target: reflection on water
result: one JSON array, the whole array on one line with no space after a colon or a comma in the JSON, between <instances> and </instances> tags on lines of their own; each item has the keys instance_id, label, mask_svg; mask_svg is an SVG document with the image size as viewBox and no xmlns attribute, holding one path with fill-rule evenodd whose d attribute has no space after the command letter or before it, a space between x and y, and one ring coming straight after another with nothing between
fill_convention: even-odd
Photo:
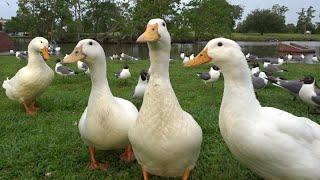
<instances>
[{"instance_id":1,"label":"reflection on water","mask_svg":"<svg viewBox=\"0 0 320 180\"><path fill-rule=\"evenodd\" d=\"M104 44L103 46L105 50L107 56L111 56L114 53L120 54L122 52L129 55L143 59L148 59L148 49L146 44ZM272 57L274 58L279 56L279 52L276 50L277 42L241 42L241 41L237 43L239 43L243 50L245 54L249 52L260 57ZM207 42L200 42L196 43L173 43L171 50L171 59L178 59L180 56L180 52L184 52L188 55L193 53L196 54L201 51L204 46L205 46ZM316 53L319 57L320 51L320 41L289 41L301 45L316 49ZM72 51L76 44L60 44L61 48L61 55L64 56ZM14 42L20 50L25 50L27 47L27 42L21 41ZM313 54L305 54L306 59L311 59Z\"/></svg>"}]
</instances>

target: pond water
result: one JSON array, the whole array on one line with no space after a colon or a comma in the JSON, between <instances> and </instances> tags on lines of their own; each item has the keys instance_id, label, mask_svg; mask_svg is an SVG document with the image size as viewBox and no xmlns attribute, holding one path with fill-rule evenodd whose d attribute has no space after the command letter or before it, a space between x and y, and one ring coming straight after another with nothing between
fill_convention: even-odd
<instances>
[{"instance_id":1,"label":"pond water","mask_svg":"<svg viewBox=\"0 0 320 180\"><path fill-rule=\"evenodd\" d=\"M122 52L131 56L137 57L143 59L148 59L148 49L146 44L104 44L103 46L105 50L107 56L111 56L114 53L120 54ZM244 42L238 41L243 50L245 54L249 52L254 55L261 57L275 58L279 56L279 53L276 48L278 42ZM207 42L199 42L197 43L172 43L171 54L171 59L178 59L180 56L180 52L185 52L186 54L195 53L195 54L201 51ZM316 53L319 57L320 53L320 41L289 41L294 43L316 49ZM68 54L72 51L76 44L60 44L61 48L61 55L64 56L67 52ZM16 46L20 49L26 49L27 45L27 42L19 41L21 42L15 42ZM311 58L313 54L305 54L307 58Z\"/></svg>"}]
</instances>

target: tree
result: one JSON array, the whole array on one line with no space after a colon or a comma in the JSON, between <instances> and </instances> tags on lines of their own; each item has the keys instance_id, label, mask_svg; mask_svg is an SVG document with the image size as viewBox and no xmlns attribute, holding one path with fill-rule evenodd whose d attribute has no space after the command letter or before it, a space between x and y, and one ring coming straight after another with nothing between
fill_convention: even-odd
<instances>
[{"instance_id":1,"label":"tree","mask_svg":"<svg viewBox=\"0 0 320 180\"><path fill-rule=\"evenodd\" d=\"M278 15L283 17L285 20L285 15L287 11L289 11L288 7L284 6L280 6L279 4L274 4L272 7L271 11L274 13L278 14Z\"/></svg>"},{"instance_id":2,"label":"tree","mask_svg":"<svg viewBox=\"0 0 320 180\"><path fill-rule=\"evenodd\" d=\"M234 22L234 17L239 16L235 14L234 6L230 5L227 1L215 0L201 0L203 1L196 0L192 0L186 5L186 9L184 13L184 17L189 27L194 33L194 40L196 41L202 39L208 39L213 37L224 36L230 36L233 30Z\"/></svg>"},{"instance_id":3,"label":"tree","mask_svg":"<svg viewBox=\"0 0 320 180\"><path fill-rule=\"evenodd\" d=\"M96 38L97 38L97 33L99 32L103 32L107 34L111 32L118 31L120 27L121 29L121 24L119 24L120 19L122 18L121 15L120 9L115 2L111 1L105 1L101 2L100 0L88 0L85 6L87 10L83 18L84 28L87 32L91 32L93 31Z\"/></svg>"},{"instance_id":4,"label":"tree","mask_svg":"<svg viewBox=\"0 0 320 180\"><path fill-rule=\"evenodd\" d=\"M137 0L133 10L132 19L135 25L135 35L138 36L145 28L146 23L151 19L154 18L160 18L164 19L169 25L173 18L177 13L177 9L180 3L180 0Z\"/></svg>"},{"instance_id":5,"label":"tree","mask_svg":"<svg viewBox=\"0 0 320 180\"><path fill-rule=\"evenodd\" d=\"M233 19L233 28L235 25L236 21L241 19L243 14L244 8L239 5L233 5L233 13L232 11Z\"/></svg>"},{"instance_id":6,"label":"tree","mask_svg":"<svg viewBox=\"0 0 320 180\"><path fill-rule=\"evenodd\" d=\"M290 23L291 24L287 24L286 27L286 32L289 33L295 33L296 31L296 26L294 24Z\"/></svg>"},{"instance_id":7,"label":"tree","mask_svg":"<svg viewBox=\"0 0 320 180\"><path fill-rule=\"evenodd\" d=\"M298 16L299 15L297 23L297 29L300 33L304 33L308 30L310 31L314 31L315 28L313 24L312 25L312 20L315 16L314 15L315 11L311 5L306 11L303 7L300 12L297 12Z\"/></svg>"},{"instance_id":8,"label":"tree","mask_svg":"<svg viewBox=\"0 0 320 180\"><path fill-rule=\"evenodd\" d=\"M278 32L283 32L285 28L285 22L284 18L280 15L268 9L256 9L248 15L241 25L244 27L240 27L246 32L250 31L254 31L259 32L262 36L264 33L271 32L275 33Z\"/></svg>"}]
</instances>

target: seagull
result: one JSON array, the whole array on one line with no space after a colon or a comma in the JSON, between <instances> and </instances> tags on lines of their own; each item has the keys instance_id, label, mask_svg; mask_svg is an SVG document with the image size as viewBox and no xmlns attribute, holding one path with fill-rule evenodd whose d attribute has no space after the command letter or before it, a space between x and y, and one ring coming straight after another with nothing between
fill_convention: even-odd
<instances>
[{"instance_id":1,"label":"seagull","mask_svg":"<svg viewBox=\"0 0 320 180\"><path fill-rule=\"evenodd\" d=\"M296 61L304 61L305 57L304 54L299 55L301 56L295 56L293 59Z\"/></svg>"},{"instance_id":2,"label":"seagull","mask_svg":"<svg viewBox=\"0 0 320 180\"><path fill-rule=\"evenodd\" d=\"M61 47L59 47L57 42L53 40L49 45L49 48L50 54L59 54L61 49Z\"/></svg>"},{"instance_id":3,"label":"seagull","mask_svg":"<svg viewBox=\"0 0 320 180\"><path fill-rule=\"evenodd\" d=\"M246 57L247 61L255 61L259 58L257 56L253 55L252 56L249 52L245 57Z\"/></svg>"},{"instance_id":4,"label":"seagull","mask_svg":"<svg viewBox=\"0 0 320 180\"><path fill-rule=\"evenodd\" d=\"M185 57L185 53L184 52L180 52L180 57L183 61Z\"/></svg>"},{"instance_id":5,"label":"seagull","mask_svg":"<svg viewBox=\"0 0 320 180\"><path fill-rule=\"evenodd\" d=\"M217 66L213 65L212 67L211 65L209 72L197 73L197 76L201 78L205 84L212 82L214 82L218 80L220 76L220 70Z\"/></svg>"},{"instance_id":6,"label":"seagull","mask_svg":"<svg viewBox=\"0 0 320 180\"><path fill-rule=\"evenodd\" d=\"M301 99L303 101L308 104L312 106L314 106L318 108L320 107L320 90L318 86L316 85L316 81L313 76L307 75L309 76L305 76L301 81L303 82L303 84L299 92L299 96Z\"/></svg>"},{"instance_id":7,"label":"seagull","mask_svg":"<svg viewBox=\"0 0 320 180\"><path fill-rule=\"evenodd\" d=\"M283 56L279 56L276 63L274 64L278 65L282 65L284 62L284 57Z\"/></svg>"},{"instance_id":8,"label":"seagull","mask_svg":"<svg viewBox=\"0 0 320 180\"><path fill-rule=\"evenodd\" d=\"M273 85L284 89L288 91L294 96L294 100L299 96L299 92L303 84L304 83L299 80L285 80L278 78L274 78L276 77L269 76L268 79L272 84Z\"/></svg>"},{"instance_id":9,"label":"seagull","mask_svg":"<svg viewBox=\"0 0 320 180\"><path fill-rule=\"evenodd\" d=\"M265 61L263 66L264 66L266 72L271 73L280 72L287 71L286 69L282 69L278 67L278 65L271 64L270 61Z\"/></svg>"},{"instance_id":10,"label":"seagull","mask_svg":"<svg viewBox=\"0 0 320 180\"><path fill-rule=\"evenodd\" d=\"M15 54L15 55L19 60L23 61L27 61L28 59L28 54L23 51L17 51Z\"/></svg>"},{"instance_id":11,"label":"seagull","mask_svg":"<svg viewBox=\"0 0 320 180\"><path fill-rule=\"evenodd\" d=\"M124 53L121 53L120 58L121 56L122 60L133 60L137 61L139 59L132 56L130 56Z\"/></svg>"},{"instance_id":12,"label":"seagull","mask_svg":"<svg viewBox=\"0 0 320 180\"><path fill-rule=\"evenodd\" d=\"M119 59L119 55L118 54L114 54L109 58L112 60L118 60Z\"/></svg>"},{"instance_id":13,"label":"seagull","mask_svg":"<svg viewBox=\"0 0 320 180\"><path fill-rule=\"evenodd\" d=\"M253 65L252 69L251 70L251 74L253 75L259 72L260 72L260 70L259 63L255 62Z\"/></svg>"},{"instance_id":14,"label":"seagull","mask_svg":"<svg viewBox=\"0 0 320 180\"><path fill-rule=\"evenodd\" d=\"M312 60L314 62L319 62L317 55L313 55Z\"/></svg>"},{"instance_id":15,"label":"seagull","mask_svg":"<svg viewBox=\"0 0 320 180\"><path fill-rule=\"evenodd\" d=\"M183 64L187 63L190 59L186 54L183 60Z\"/></svg>"},{"instance_id":16,"label":"seagull","mask_svg":"<svg viewBox=\"0 0 320 180\"><path fill-rule=\"evenodd\" d=\"M144 95L145 90L148 83L148 73L147 71L143 69L140 73L138 82L136 86L134 91L133 98L137 98L142 99Z\"/></svg>"},{"instance_id":17,"label":"seagull","mask_svg":"<svg viewBox=\"0 0 320 180\"><path fill-rule=\"evenodd\" d=\"M129 70L129 67L126 63L123 68L124 69L122 69L116 73L115 74L116 78L119 79L127 79L131 77L131 74Z\"/></svg>"},{"instance_id":18,"label":"seagull","mask_svg":"<svg viewBox=\"0 0 320 180\"><path fill-rule=\"evenodd\" d=\"M192 53L189 57L190 60L194 59L194 53Z\"/></svg>"},{"instance_id":19,"label":"seagull","mask_svg":"<svg viewBox=\"0 0 320 180\"><path fill-rule=\"evenodd\" d=\"M67 66L60 62L62 61L59 59L55 62L57 62L55 66L55 72L60 75L63 76L69 76L73 75L78 74L78 73L72 70Z\"/></svg>"},{"instance_id":20,"label":"seagull","mask_svg":"<svg viewBox=\"0 0 320 180\"><path fill-rule=\"evenodd\" d=\"M61 28L66 32L68 31L68 26L66 25Z\"/></svg>"},{"instance_id":21,"label":"seagull","mask_svg":"<svg viewBox=\"0 0 320 180\"><path fill-rule=\"evenodd\" d=\"M288 62L289 61L291 61L293 57L290 53L287 55Z\"/></svg>"},{"instance_id":22,"label":"seagull","mask_svg":"<svg viewBox=\"0 0 320 180\"><path fill-rule=\"evenodd\" d=\"M82 71L86 74L90 74L90 72L89 68L86 63L85 63L81 61L77 61L77 65L78 69Z\"/></svg>"},{"instance_id":23,"label":"seagull","mask_svg":"<svg viewBox=\"0 0 320 180\"><path fill-rule=\"evenodd\" d=\"M262 89L267 86L268 82L268 81L267 77L268 78L265 72L261 71L263 72L258 72L253 75L252 78L252 83L255 91Z\"/></svg>"}]
</instances>

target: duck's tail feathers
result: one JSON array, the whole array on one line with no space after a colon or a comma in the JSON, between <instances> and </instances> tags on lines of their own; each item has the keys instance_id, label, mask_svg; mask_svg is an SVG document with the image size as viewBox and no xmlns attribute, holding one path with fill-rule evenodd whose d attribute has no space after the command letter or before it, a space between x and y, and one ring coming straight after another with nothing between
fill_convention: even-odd
<instances>
[{"instance_id":1,"label":"duck's tail feathers","mask_svg":"<svg viewBox=\"0 0 320 180\"><path fill-rule=\"evenodd\" d=\"M9 80L8 76L7 79L3 81L2 87L5 89L8 89L10 85L8 84Z\"/></svg>"}]
</instances>

